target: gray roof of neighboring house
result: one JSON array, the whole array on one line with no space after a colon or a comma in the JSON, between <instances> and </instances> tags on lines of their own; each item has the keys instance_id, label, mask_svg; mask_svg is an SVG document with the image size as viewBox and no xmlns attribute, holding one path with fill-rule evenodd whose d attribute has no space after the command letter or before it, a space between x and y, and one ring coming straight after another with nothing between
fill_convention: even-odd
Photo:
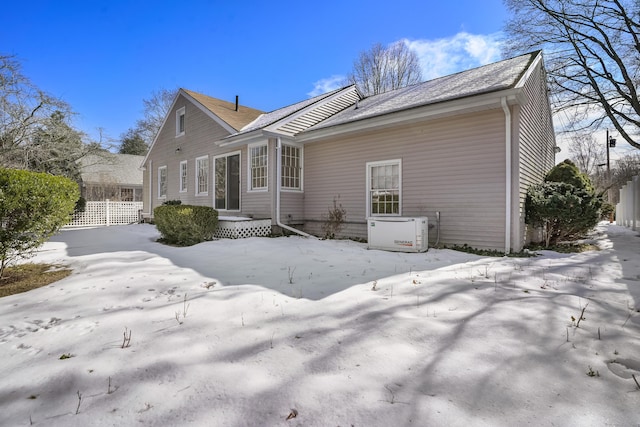
<instances>
[{"instance_id":1,"label":"gray roof of neighboring house","mask_svg":"<svg viewBox=\"0 0 640 427\"><path fill-rule=\"evenodd\" d=\"M358 108L348 108L309 128L305 132L355 121L409 109L438 103L512 88L516 85L535 59L541 52L537 51L531 53L432 80L365 98L359 101Z\"/></svg>"},{"instance_id":2,"label":"gray roof of neighboring house","mask_svg":"<svg viewBox=\"0 0 640 427\"><path fill-rule=\"evenodd\" d=\"M145 156L122 154L117 154L106 152L104 153L87 155L79 160L81 178L84 183L97 184L113 184L137 186L141 186L143 182L143 171L139 168Z\"/></svg>"}]
</instances>

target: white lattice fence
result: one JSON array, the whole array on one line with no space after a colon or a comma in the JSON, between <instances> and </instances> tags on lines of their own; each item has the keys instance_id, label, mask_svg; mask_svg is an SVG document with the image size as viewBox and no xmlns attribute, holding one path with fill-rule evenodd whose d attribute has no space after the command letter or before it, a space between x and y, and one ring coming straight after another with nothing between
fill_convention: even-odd
<instances>
[{"instance_id":1,"label":"white lattice fence","mask_svg":"<svg viewBox=\"0 0 640 427\"><path fill-rule=\"evenodd\" d=\"M86 203L85 211L74 215L73 220L66 226L97 226L102 225L106 226L113 225L124 225L138 222L140 220L139 213L143 207L143 202L122 202L105 200L107 201L90 201Z\"/></svg>"},{"instance_id":2,"label":"white lattice fence","mask_svg":"<svg viewBox=\"0 0 640 427\"><path fill-rule=\"evenodd\" d=\"M271 235L271 220L253 220L249 219L245 220L223 220L218 221L218 228L213 237L220 238L230 238L232 239L254 237L265 237Z\"/></svg>"}]
</instances>

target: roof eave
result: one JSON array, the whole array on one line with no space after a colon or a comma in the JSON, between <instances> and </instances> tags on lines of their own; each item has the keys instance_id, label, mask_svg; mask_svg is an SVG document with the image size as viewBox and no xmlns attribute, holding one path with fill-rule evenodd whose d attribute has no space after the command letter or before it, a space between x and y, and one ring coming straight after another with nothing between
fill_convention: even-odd
<instances>
[{"instance_id":1,"label":"roof eave","mask_svg":"<svg viewBox=\"0 0 640 427\"><path fill-rule=\"evenodd\" d=\"M314 130L313 129L299 133L294 139L298 142L307 142L318 139L365 130L379 129L441 116L446 116L468 111L477 111L496 108L500 108L501 99L505 97L509 105L524 105L527 101L526 95L521 88L517 87L488 93L425 105L387 113L354 121Z\"/></svg>"},{"instance_id":2,"label":"roof eave","mask_svg":"<svg viewBox=\"0 0 640 427\"><path fill-rule=\"evenodd\" d=\"M218 146L222 148L229 148L236 147L249 144L263 141L265 138L269 138L269 132L267 132L263 129L257 129L257 130L249 132L248 133L236 136L232 135L228 137L214 142Z\"/></svg>"}]
</instances>

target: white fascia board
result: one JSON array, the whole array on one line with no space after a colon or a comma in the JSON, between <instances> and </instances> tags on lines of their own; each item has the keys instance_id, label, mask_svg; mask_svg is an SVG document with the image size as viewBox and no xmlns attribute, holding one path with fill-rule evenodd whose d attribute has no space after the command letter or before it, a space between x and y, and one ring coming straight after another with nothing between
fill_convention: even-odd
<instances>
[{"instance_id":1,"label":"white fascia board","mask_svg":"<svg viewBox=\"0 0 640 427\"><path fill-rule=\"evenodd\" d=\"M250 128L253 124L262 118L262 117L266 114L262 113L252 121L244 126L238 131L240 132L244 131L242 130L245 129Z\"/></svg>"},{"instance_id":2,"label":"white fascia board","mask_svg":"<svg viewBox=\"0 0 640 427\"><path fill-rule=\"evenodd\" d=\"M368 130L393 126L400 124L413 122L433 117L451 115L466 112L478 111L496 108L501 108L501 99L506 98L509 105L517 104L522 105L527 102L526 96L520 88L515 88L492 93L480 95L468 98L461 98L432 105L428 105L389 113L360 120L311 131L299 133L294 139L298 142L307 142L312 140L364 130Z\"/></svg>"},{"instance_id":3,"label":"white fascia board","mask_svg":"<svg viewBox=\"0 0 640 427\"><path fill-rule=\"evenodd\" d=\"M532 73L536 70L538 66L542 61L542 52L539 52L521 78L515 86L515 88L522 88L530 77Z\"/></svg>"},{"instance_id":4,"label":"white fascia board","mask_svg":"<svg viewBox=\"0 0 640 427\"><path fill-rule=\"evenodd\" d=\"M245 135L237 136L232 137L219 140L214 142L217 146L226 148L233 147L250 144L251 143L260 142L269 137L262 129L250 132Z\"/></svg>"}]
</instances>

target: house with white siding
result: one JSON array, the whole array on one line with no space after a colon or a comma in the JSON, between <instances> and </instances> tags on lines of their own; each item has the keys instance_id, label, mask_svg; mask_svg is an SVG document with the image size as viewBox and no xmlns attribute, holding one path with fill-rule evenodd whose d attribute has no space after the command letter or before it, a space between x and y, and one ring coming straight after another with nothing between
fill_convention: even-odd
<instances>
[{"instance_id":1,"label":"house with white siding","mask_svg":"<svg viewBox=\"0 0 640 427\"><path fill-rule=\"evenodd\" d=\"M213 206L222 218L268 220L274 229L319 235L335 199L347 213L340 236L367 239L367 218L404 217L428 217L439 233L430 233L431 244L460 245L511 252L520 251L527 241L528 232L524 223L524 198L529 185L540 182L555 162L556 144L541 52L535 52L366 98L352 85L267 113L240 105L181 89L144 161L144 216L153 216L153 209L168 200L180 200L185 204Z\"/></svg>"}]
</instances>

